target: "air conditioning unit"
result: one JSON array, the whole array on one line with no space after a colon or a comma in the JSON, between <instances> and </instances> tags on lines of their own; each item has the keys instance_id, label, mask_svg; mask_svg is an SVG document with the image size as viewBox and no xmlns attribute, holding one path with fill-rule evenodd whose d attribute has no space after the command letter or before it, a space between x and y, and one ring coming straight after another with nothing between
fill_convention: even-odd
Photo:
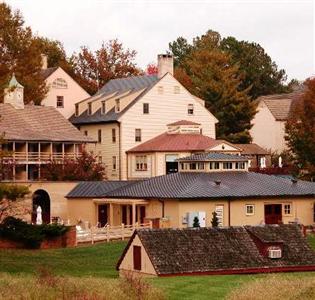
<instances>
[{"instance_id":1,"label":"air conditioning unit","mask_svg":"<svg viewBox=\"0 0 315 300\"><path fill-rule=\"evenodd\" d=\"M272 259L277 259L282 257L282 250L280 249L269 249L268 252L268 257Z\"/></svg>"}]
</instances>

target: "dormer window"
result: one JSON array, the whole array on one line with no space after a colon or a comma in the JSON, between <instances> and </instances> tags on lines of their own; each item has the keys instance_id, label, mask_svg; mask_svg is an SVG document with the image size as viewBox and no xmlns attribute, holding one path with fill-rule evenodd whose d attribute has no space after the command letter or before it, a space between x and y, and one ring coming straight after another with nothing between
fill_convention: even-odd
<instances>
[{"instance_id":1,"label":"dormer window","mask_svg":"<svg viewBox=\"0 0 315 300\"><path fill-rule=\"evenodd\" d=\"M52 86L53 88L62 89L67 89L68 87L67 82L62 78L57 78L53 81Z\"/></svg>"},{"instance_id":2,"label":"dormer window","mask_svg":"<svg viewBox=\"0 0 315 300\"><path fill-rule=\"evenodd\" d=\"M75 104L75 116L78 116L79 114L79 105L77 104Z\"/></svg>"},{"instance_id":3,"label":"dormer window","mask_svg":"<svg viewBox=\"0 0 315 300\"><path fill-rule=\"evenodd\" d=\"M194 105L192 104L188 104L187 111L188 115L194 115Z\"/></svg>"},{"instance_id":4,"label":"dormer window","mask_svg":"<svg viewBox=\"0 0 315 300\"><path fill-rule=\"evenodd\" d=\"M116 113L120 112L120 99L116 99L115 102L115 109Z\"/></svg>"},{"instance_id":5,"label":"dormer window","mask_svg":"<svg viewBox=\"0 0 315 300\"><path fill-rule=\"evenodd\" d=\"M88 103L88 115L91 115L92 113L92 103Z\"/></svg>"},{"instance_id":6,"label":"dormer window","mask_svg":"<svg viewBox=\"0 0 315 300\"><path fill-rule=\"evenodd\" d=\"M178 86L174 86L174 94L180 94L180 87Z\"/></svg>"},{"instance_id":7,"label":"dormer window","mask_svg":"<svg viewBox=\"0 0 315 300\"><path fill-rule=\"evenodd\" d=\"M104 114L106 113L106 105L105 101L102 101L101 106L102 104L101 109L101 113Z\"/></svg>"},{"instance_id":8,"label":"dormer window","mask_svg":"<svg viewBox=\"0 0 315 300\"><path fill-rule=\"evenodd\" d=\"M278 259L282 257L282 249L279 247L273 246L268 248L268 257L272 259Z\"/></svg>"}]
</instances>

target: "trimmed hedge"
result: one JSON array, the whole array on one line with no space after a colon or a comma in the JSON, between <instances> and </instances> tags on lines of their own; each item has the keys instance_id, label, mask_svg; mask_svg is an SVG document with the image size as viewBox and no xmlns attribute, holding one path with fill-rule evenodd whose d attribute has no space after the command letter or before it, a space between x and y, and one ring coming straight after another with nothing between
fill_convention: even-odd
<instances>
[{"instance_id":1,"label":"trimmed hedge","mask_svg":"<svg viewBox=\"0 0 315 300\"><path fill-rule=\"evenodd\" d=\"M64 235L68 231L68 227L64 226L65 225L51 224L35 225L29 224L22 220L12 217L7 217L0 225L0 238L2 238L20 243L22 243L25 248L31 249L35 249L39 248L41 244L44 239L52 239Z\"/></svg>"}]
</instances>

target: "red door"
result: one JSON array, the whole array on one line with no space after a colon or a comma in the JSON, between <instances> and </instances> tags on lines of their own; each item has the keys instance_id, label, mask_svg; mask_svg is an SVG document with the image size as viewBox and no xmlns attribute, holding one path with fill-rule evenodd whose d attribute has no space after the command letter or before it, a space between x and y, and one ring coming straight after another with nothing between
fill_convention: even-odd
<instances>
[{"instance_id":1,"label":"red door","mask_svg":"<svg viewBox=\"0 0 315 300\"><path fill-rule=\"evenodd\" d=\"M280 204L267 204L269 205L265 205L265 224L278 224L282 223L282 205Z\"/></svg>"}]
</instances>

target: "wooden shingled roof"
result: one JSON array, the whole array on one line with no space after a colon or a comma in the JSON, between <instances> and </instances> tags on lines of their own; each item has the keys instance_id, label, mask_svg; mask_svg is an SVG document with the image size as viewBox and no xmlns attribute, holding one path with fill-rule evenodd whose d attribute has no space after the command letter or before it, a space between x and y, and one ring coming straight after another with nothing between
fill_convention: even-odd
<instances>
[{"instance_id":1,"label":"wooden shingled roof","mask_svg":"<svg viewBox=\"0 0 315 300\"><path fill-rule=\"evenodd\" d=\"M315 254L311 249L306 240L302 235L300 229L297 225L266 225L264 226L255 226L216 228L196 228L174 229L141 229L136 231L131 239L117 265L118 269L134 237L138 236L158 276L212 273L226 274L233 273L255 273L272 271L310 269L315 270ZM258 237L262 236L272 242L276 239L281 240L283 244L282 257L279 259L272 259L262 254L258 246L253 238L252 233L256 234Z\"/></svg>"},{"instance_id":2,"label":"wooden shingled roof","mask_svg":"<svg viewBox=\"0 0 315 300\"><path fill-rule=\"evenodd\" d=\"M60 142L78 142L80 143L91 142L95 141L89 137L85 136L54 108L50 107L31 105L25 105L23 109L16 109L10 104L0 104L0 133L4 135L5 139L17 141L37 141Z\"/></svg>"}]
</instances>

